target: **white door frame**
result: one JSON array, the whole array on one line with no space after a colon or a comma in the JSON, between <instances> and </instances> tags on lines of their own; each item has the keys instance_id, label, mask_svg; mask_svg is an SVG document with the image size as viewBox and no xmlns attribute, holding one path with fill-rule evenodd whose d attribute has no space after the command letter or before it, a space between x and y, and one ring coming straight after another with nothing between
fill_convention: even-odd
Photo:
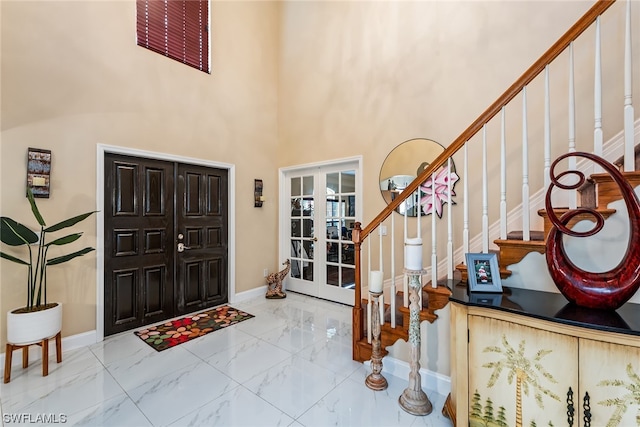
<instances>
[{"instance_id":1,"label":"white door frame","mask_svg":"<svg viewBox=\"0 0 640 427\"><path fill-rule=\"evenodd\" d=\"M96 342L104 341L104 183L104 161L105 153L120 154L146 158L198 165L228 170L228 283L229 287L228 294L230 303L234 302L235 298L235 187L235 165L226 163L162 153L111 145L97 144L96 155L97 159L96 170L96 199L97 221L96 250Z\"/></svg>"},{"instance_id":2,"label":"white door frame","mask_svg":"<svg viewBox=\"0 0 640 427\"><path fill-rule=\"evenodd\" d=\"M357 156L291 166L279 168L279 196L278 243L278 249L279 259L285 259L290 257L289 239L290 237L290 225L288 222L290 208L290 200L287 196L286 191L286 176L288 173L312 169L321 169L327 167L350 163L357 163L357 167L358 171L355 182L356 190L356 221L362 222L363 202L364 197L363 186L363 155ZM288 278L283 281L283 287L286 289Z\"/></svg>"}]
</instances>

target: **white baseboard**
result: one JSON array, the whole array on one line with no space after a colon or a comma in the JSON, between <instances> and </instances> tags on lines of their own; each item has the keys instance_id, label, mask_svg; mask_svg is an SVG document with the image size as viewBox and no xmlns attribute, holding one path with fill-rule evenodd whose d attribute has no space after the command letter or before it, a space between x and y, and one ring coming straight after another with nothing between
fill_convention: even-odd
<instances>
[{"instance_id":1,"label":"white baseboard","mask_svg":"<svg viewBox=\"0 0 640 427\"><path fill-rule=\"evenodd\" d=\"M244 301L254 298L259 297L264 297L267 291L267 287L268 286L264 285L247 291L241 292L231 296L229 302L232 303Z\"/></svg>"},{"instance_id":2,"label":"white baseboard","mask_svg":"<svg viewBox=\"0 0 640 427\"><path fill-rule=\"evenodd\" d=\"M439 394L447 396L451 391L451 381L450 377L422 368L420 370L422 388L435 391ZM408 380L410 372L410 364L401 360L387 356L383 358L383 367L382 372L405 380ZM370 367L370 361L365 361L364 364Z\"/></svg>"},{"instance_id":3,"label":"white baseboard","mask_svg":"<svg viewBox=\"0 0 640 427\"><path fill-rule=\"evenodd\" d=\"M85 332L75 335L62 338L62 346L63 356L65 351L77 349L91 345L97 342L97 334L95 330ZM30 361L36 361L41 359L42 352L39 346L33 345L29 350L29 357ZM22 362L22 357L21 352L15 350L12 359L12 367L21 366ZM55 355L55 339L49 340L49 355ZM2 353L0 356L0 366L2 366L2 370L4 373L4 366L6 357L6 353Z\"/></svg>"}]
</instances>

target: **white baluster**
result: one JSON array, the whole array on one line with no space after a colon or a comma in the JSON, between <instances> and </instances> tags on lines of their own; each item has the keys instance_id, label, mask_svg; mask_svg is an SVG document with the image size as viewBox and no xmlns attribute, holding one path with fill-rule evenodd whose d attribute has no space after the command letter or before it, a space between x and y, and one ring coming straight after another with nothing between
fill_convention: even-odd
<instances>
[{"instance_id":1,"label":"white baluster","mask_svg":"<svg viewBox=\"0 0 640 427\"><path fill-rule=\"evenodd\" d=\"M506 191L506 171L507 167L506 160L506 130L505 107L502 107L501 112L501 142L500 146L501 168L501 181L500 204L500 239L507 239L507 214Z\"/></svg>"},{"instance_id":2,"label":"white baluster","mask_svg":"<svg viewBox=\"0 0 640 427\"><path fill-rule=\"evenodd\" d=\"M432 244L431 267L431 280L433 288L437 288L437 251L436 214L435 204L436 202L436 197L435 184L436 174L435 171L432 175L432 227L431 231L432 237ZM422 291L419 292L420 300L420 310L422 310Z\"/></svg>"},{"instance_id":3,"label":"white baluster","mask_svg":"<svg viewBox=\"0 0 640 427\"><path fill-rule=\"evenodd\" d=\"M469 192L468 179L468 146L467 148L468 141L464 144L463 153L464 154L463 161L463 230L463 263L464 261L464 254L469 253L469 207L468 196Z\"/></svg>"},{"instance_id":4,"label":"white baluster","mask_svg":"<svg viewBox=\"0 0 640 427\"><path fill-rule=\"evenodd\" d=\"M378 230L379 240L379 267L380 271L383 271L383 234L382 229L383 225L381 225Z\"/></svg>"},{"instance_id":5,"label":"white baluster","mask_svg":"<svg viewBox=\"0 0 640 427\"><path fill-rule=\"evenodd\" d=\"M409 294L408 296L409 291L408 276L407 274L403 274L403 306L408 308L409 304Z\"/></svg>"},{"instance_id":6,"label":"white baluster","mask_svg":"<svg viewBox=\"0 0 640 427\"><path fill-rule=\"evenodd\" d=\"M417 237L421 237L421 216L422 210L420 202L420 185L416 193L417 197L417 203L414 204L415 208L417 212L417 232L416 230ZM433 189L434 184L432 181L432 191Z\"/></svg>"},{"instance_id":7,"label":"white baluster","mask_svg":"<svg viewBox=\"0 0 640 427\"><path fill-rule=\"evenodd\" d=\"M416 205L418 210L417 231L417 238L421 238L422 235L421 230L421 218L422 208L420 202L420 187L418 187L417 194L418 202ZM432 174L432 216L435 216L435 205L433 202L433 196L435 196L435 176L436 175ZM420 292L419 304L420 304L420 311L422 307L422 292ZM435 235L432 231L432 235L435 236ZM421 282L422 284L422 279Z\"/></svg>"},{"instance_id":8,"label":"white baluster","mask_svg":"<svg viewBox=\"0 0 640 427\"><path fill-rule=\"evenodd\" d=\"M448 172L447 183L448 183L447 188L447 227L447 279L452 281L453 277L453 238L452 213L452 187L451 178L452 160L449 156L447 163L447 168Z\"/></svg>"},{"instance_id":9,"label":"white baluster","mask_svg":"<svg viewBox=\"0 0 640 427\"><path fill-rule=\"evenodd\" d=\"M369 276L367 277L370 277L371 267L371 239L367 239L367 256L368 272Z\"/></svg>"},{"instance_id":10,"label":"white baluster","mask_svg":"<svg viewBox=\"0 0 640 427\"><path fill-rule=\"evenodd\" d=\"M634 137L634 109L632 101L632 49L631 26L631 0L627 0L625 32L625 50L624 73L624 139L625 143L624 166L624 171L635 171Z\"/></svg>"},{"instance_id":11,"label":"white baluster","mask_svg":"<svg viewBox=\"0 0 640 427\"><path fill-rule=\"evenodd\" d=\"M380 325L384 325L384 279L383 256L383 239L382 226L380 226L379 231L379 268L382 273L383 271L383 282L382 295L380 295L379 301L380 321Z\"/></svg>"},{"instance_id":12,"label":"white baluster","mask_svg":"<svg viewBox=\"0 0 640 427\"><path fill-rule=\"evenodd\" d=\"M488 181L487 158L486 123L482 130L482 253L488 253L488 246L489 242L488 231Z\"/></svg>"},{"instance_id":13,"label":"white baluster","mask_svg":"<svg viewBox=\"0 0 640 427\"><path fill-rule=\"evenodd\" d=\"M569 143L568 152L575 152L576 150L575 136L576 126L575 101L574 65L573 42L571 42L569 46ZM569 195L569 208L574 210L577 206L577 192L571 192ZM568 159L568 170L576 170L576 160L573 156Z\"/></svg>"},{"instance_id":14,"label":"white baluster","mask_svg":"<svg viewBox=\"0 0 640 427\"><path fill-rule=\"evenodd\" d=\"M395 317L396 309L396 302L395 263L395 222L394 217L396 216L392 214L391 217L391 280L390 295L391 325L392 329L396 327L396 321Z\"/></svg>"},{"instance_id":15,"label":"white baluster","mask_svg":"<svg viewBox=\"0 0 640 427\"><path fill-rule=\"evenodd\" d=\"M404 219L403 217L404 223L404 228L403 233L404 231L404 236L403 243L408 238L408 234L407 215L407 209L406 200L401 203L405 206L404 215Z\"/></svg>"},{"instance_id":16,"label":"white baluster","mask_svg":"<svg viewBox=\"0 0 640 427\"><path fill-rule=\"evenodd\" d=\"M550 180L551 150L551 139L550 122L551 120L550 103L549 69L549 64L545 68L545 109L544 132L544 188L547 189L550 184Z\"/></svg>"},{"instance_id":17,"label":"white baluster","mask_svg":"<svg viewBox=\"0 0 640 427\"><path fill-rule=\"evenodd\" d=\"M372 312L371 308L372 304L372 300L370 292L367 292L368 296L367 313L367 335L368 343L372 343ZM367 279L368 277L367 286L369 290L371 285L370 284L371 272L371 239L367 239L367 258L368 268Z\"/></svg>"},{"instance_id":18,"label":"white baluster","mask_svg":"<svg viewBox=\"0 0 640 427\"><path fill-rule=\"evenodd\" d=\"M527 110L527 106L526 85L523 89L523 108L522 113L523 117L522 136L522 199L523 213L522 211L523 219L522 223L523 231L523 241L530 241L530 210L529 206L530 202L529 197L528 158L528 133Z\"/></svg>"},{"instance_id":19,"label":"white baluster","mask_svg":"<svg viewBox=\"0 0 640 427\"><path fill-rule=\"evenodd\" d=\"M595 61L594 82L594 154L602 157L603 145L602 116L602 87L601 52L601 44L600 15L596 19ZM602 172L602 168L598 165L594 164L594 173L598 173Z\"/></svg>"},{"instance_id":20,"label":"white baluster","mask_svg":"<svg viewBox=\"0 0 640 427\"><path fill-rule=\"evenodd\" d=\"M408 294L409 292L407 275L403 274L403 306L408 308L409 304L409 296ZM406 206L405 205L404 220L404 235L403 246L408 238L407 212Z\"/></svg>"}]
</instances>

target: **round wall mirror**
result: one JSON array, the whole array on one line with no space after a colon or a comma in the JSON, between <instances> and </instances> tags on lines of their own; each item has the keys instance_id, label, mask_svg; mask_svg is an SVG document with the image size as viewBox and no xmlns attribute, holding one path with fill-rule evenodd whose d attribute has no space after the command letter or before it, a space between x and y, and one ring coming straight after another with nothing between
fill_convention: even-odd
<instances>
[{"instance_id":1,"label":"round wall mirror","mask_svg":"<svg viewBox=\"0 0 640 427\"><path fill-rule=\"evenodd\" d=\"M380 190L383 198L387 204L394 200L425 168L443 152L445 148L433 140L418 138L406 141L400 144L389 153L382 165L379 177ZM448 181L451 180L451 197L456 196L453 187L459 178L455 172L455 167L452 162L451 173L447 173L446 166L441 168L436 175L435 184L436 190L435 205L433 201L432 190L433 186L431 177L420 187L419 196L417 191L413 196L406 199L396 210L399 214L415 217L421 209L423 215L430 215L435 208L436 214L441 218L443 205L448 202Z\"/></svg>"}]
</instances>

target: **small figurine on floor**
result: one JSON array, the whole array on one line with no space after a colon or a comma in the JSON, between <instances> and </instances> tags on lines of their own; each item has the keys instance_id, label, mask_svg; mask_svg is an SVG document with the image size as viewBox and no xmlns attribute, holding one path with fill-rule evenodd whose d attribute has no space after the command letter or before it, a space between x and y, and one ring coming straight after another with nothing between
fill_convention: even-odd
<instances>
[{"instance_id":1,"label":"small figurine on floor","mask_svg":"<svg viewBox=\"0 0 640 427\"><path fill-rule=\"evenodd\" d=\"M282 282L289 272L291 267L289 258L282 264L286 266L284 269L276 273L272 273L267 276L267 291L265 297L268 299L281 299L286 298L286 294L282 290Z\"/></svg>"}]
</instances>

